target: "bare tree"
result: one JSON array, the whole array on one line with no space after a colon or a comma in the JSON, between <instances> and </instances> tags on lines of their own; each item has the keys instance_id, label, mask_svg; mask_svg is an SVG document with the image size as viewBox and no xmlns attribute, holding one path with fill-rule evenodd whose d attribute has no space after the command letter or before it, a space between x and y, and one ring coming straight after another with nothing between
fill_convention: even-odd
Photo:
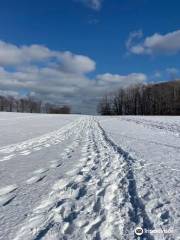
<instances>
[{"instance_id":1,"label":"bare tree","mask_svg":"<svg viewBox=\"0 0 180 240\"><path fill-rule=\"evenodd\" d=\"M71 113L71 109L70 106L65 105L61 106L59 106L52 104L48 103L44 103L41 101L36 99L31 96L26 97L18 99L15 98L11 96L4 97L6 96L0 96L0 111L14 112L18 112L37 113L50 113L65 114L69 114Z\"/></svg>"},{"instance_id":2,"label":"bare tree","mask_svg":"<svg viewBox=\"0 0 180 240\"><path fill-rule=\"evenodd\" d=\"M103 115L112 115L113 113L112 107L112 103L110 97L111 96L105 95L103 99L101 101L98 106L98 109L97 109L100 114Z\"/></svg>"},{"instance_id":3,"label":"bare tree","mask_svg":"<svg viewBox=\"0 0 180 240\"><path fill-rule=\"evenodd\" d=\"M106 95L104 97L99 104L98 109L99 113L103 115L113 115L111 114L120 115L180 115L180 81L174 81L170 82L167 82L155 84L141 85L136 85L125 89L121 89L116 92L112 94Z\"/></svg>"}]
</instances>

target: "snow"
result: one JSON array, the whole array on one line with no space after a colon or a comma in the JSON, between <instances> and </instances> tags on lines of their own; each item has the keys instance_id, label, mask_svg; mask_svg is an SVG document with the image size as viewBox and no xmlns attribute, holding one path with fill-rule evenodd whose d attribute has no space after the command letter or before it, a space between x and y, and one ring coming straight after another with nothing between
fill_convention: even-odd
<instances>
[{"instance_id":1,"label":"snow","mask_svg":"<svg viewBox=\"0 0 180 240\"><path fill-rule=\"evenodd\" d=\"M180 239L180 190L180 117L137 117L133 116L111 117L66 115L27 114L13 113L0 113L0 129L1 133L0 148L0 240L37 240L41 239L48 240L64 239L73 240L95 239L108 240L122 239L133 240L138 238L134 233L135 227L143 227L144 233L139 239Z\"/></svg>"},{"instance_id":2,"label":"snow","mask_svg":"<svg viewBox=\"0 0 180 240\"><path fill-rule=\"evenodd\" d=\"M73 115L73 119L70 115L61 115L61 118L57 115L43 114L16 113L12 113L0 112L0 118L1 134L4 138L0 138L0 146L3 146L20 142L32 138L37 137L50 132L50 131L54 131L57 130L62 127L66 124L71 123L74 118L74 120L80 116L76 115Z\"/></svg>"}]
</instances>

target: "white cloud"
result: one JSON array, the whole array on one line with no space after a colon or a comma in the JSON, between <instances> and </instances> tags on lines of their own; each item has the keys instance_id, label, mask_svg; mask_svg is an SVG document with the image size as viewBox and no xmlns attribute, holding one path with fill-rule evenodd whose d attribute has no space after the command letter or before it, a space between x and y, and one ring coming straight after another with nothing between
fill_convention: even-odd
<instances>
[{"instance_id":1,"label":"white cloud","mask_svg":"<svg viewBox=\"0 0 180 240\"><path fill-rule=\"evenodd\" d=\"M103 81L107 83L107 82L110 83L114 83L125 86L127 85L139 83L145 82L147 79L146 75L142 73L132 73L128 75L122 75L106 73L105 74L99 75L97 75L97 80Z\"/></svg>"},{"instance_id":2,"label":"white cloud","mask_svg":"<svg viewBox=\"0 0 180 240\"><path fill-rule=\"evenodd\" d=\"M69 104L73 107L73 111L78 112L92 113L95 112L97 103L102 95L107 92L116 90L118 88L128 86L137 83L141 83L146 80L146 76L140 73L130 74L126 76L107 74L98 75L95 79L90 79L85 76L81 74L70 73L64 72L60 70L49 67L37 68L39 67L28 67L21 70L22 71L9 72L1 67L0 70L0 89L6 93L19 93L19 91L24 89L28 91L43 100L62 104Z\"/></svg>"},{"instance_id":3,"label":"white cloud","mask_svg":"<svg viewBox=\"0 0 180 240\"><path fill-rule=\"evenodd\" d=\"M9 96L16 98L16 99L21 96L20 95L18 92L14 91L10 91L6 90L8 91L4 90L0 90L0 96L6 96L4 97Z\"/></svg>"},{"instance_id":4,"label":"white cloud","mask_svg":"<svg viewBox=\"0 0 180 240\"><path fill-rule=\"evenodd\" d=\"M58 57L58 58L60 61L60 68L65 71L69 72L80 73L87 73L92 71L95 70L96 66L96 65L95 61L94 61L88 57L80 55L75 55L70 52L66 51L68 52L60 53Z\"/></svg>"},{"instance_id":5,"label":"white cloud","mask_svg":"<svg viewBox=\"0 0 180 240\"><path fill-rule=\"evenodd\" d=\"M100 10L102 5L103 0L75 0L81 2L88 7L94 10Z\"/></svg>"},{"instance_id":6,"label":"white cloud","mask_svg":"<svg viewBox=\"0 0 180 240\"><path fill-rule=\"evenodd\" d=\"M15 45L3 42L4 46L4 50L0 49L0 94L19 96L20 94L24 95L26 92L43 100L61 104L68 104L72 107L74 112L95 113L97 104L100 97L109 91L113 91L118 88L141 82L146 81L146 76L141 73L134 73L126 75L110 74L111 73L100 74L93 78L89 78L86 74L94 70L95 70L96 64L94 60L86 56L73 54L70 52L65 52L53 51L41 45L34 45L23 47L19 47Z\"/></svg>"},{"instance_id":7,"label":"white cloud","mask_svg":"<svg viewBox=\"0 0 180 240\"><path fill-rule=\"evenodd\" d=\"M44 46L40 45L21 46L19 47L15 45L1 41L0 42L0 65L3 66L20 66L35 63L41 62L48 61L54 64L54 66L58 67L62 70L66 72L84 73L89 72L95 70L96 65L94 61L88 57L86 56L81 55L77 55L67 51L68 52L63 52L53 51Z\"/></svg>"},{"instance_id":8,"label":"white cloud","mask_svg":"<svg viewBox=\"0 0 180 240\"><path fill-rule=\"evenodd\" d=\"M19 47L15 45L1 41L0 42L0 65L5 65L3 66L10 65L15 65L27 63L35 61L42 61L47 59L53 56L54 54L47 48L43 46L39 45L23 46Z\"/></svg>"},{"instance_id":9,"label":"white cloud","mask_svg":"<svg viewBox=\"0 0 180 240\"><path fill-rule=\"evenodd\" d=\"M164 35L162 35L158 33L156 33L151 36L145 38L138 42L134 40L137 40L137 35L134 35L132 34L137 32L130 33L129 37L126 43L126 48L127 46L128 51L134 54L140 55L141 54L146 54L150 55L155 54L178 54L176 53L180 52L180 30L176 30L178 31L171 32ZM142 39L142 34L140 34L138 35L139 41L141 37Z\"/></svg>"}]
</instances>

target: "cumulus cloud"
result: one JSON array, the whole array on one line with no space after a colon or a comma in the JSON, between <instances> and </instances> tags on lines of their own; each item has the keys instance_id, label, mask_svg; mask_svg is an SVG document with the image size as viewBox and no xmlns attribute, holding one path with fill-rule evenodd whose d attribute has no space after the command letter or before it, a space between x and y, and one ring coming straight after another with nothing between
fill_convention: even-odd
<instances>
[{"instance_id":1,"label":"cumulus cloud","mask_svg":"<svg viewBox=\"0 0 180 240\"><path fill-rule=\"evenodd\" d=\"M122 85L123 83L123 86L131 84L141 83L147 80L147 78L145 74L141 73L134 73L127 75L122 75L116 74L104 73L106 74L98 75L97 74L97 79L104 82L113 83L117 83Z\"/></svg>"},{"instance_id":2,"label":"cumulus cloud","mask_svg":"<svg viewBox=\"0 0 180 240\"><path fill-rule=\"evenodd\" d=\"M96 62L87 56L74 54L68 51L64 52L54 51L44 46L39 45L23 46L18 46L0 41L4 46L3 51L0 47L0 94L18 96L27 93L36 97L42 100L59 104L68 104L72 106L73 112L95 113L97 104L99 100L105 92L117 89L118 88L132 84L146 81L146 76L141 73L134 73L127 75L122 75L107 73L98 75L93 78L89 78L86 74L96 69Z\"/></svg>"},{"instance_id":3,"label":"cumulus cloud","mask_svg":"<svg viewBox=\"0 0 180 240\"><path fill-rule=\"evenodd\" d=\"M81 2L88 7L94 10L100 10L102 5L103 0L77 0L75 1Z\"/></svg>"},{"instance_id":4,"label":"cumulus cloud","mask_svg":"<svg viewBox=\"0 0 180 240\"><path fill-rule=\"evenodd\" d=\"M88 57L86 56L74 54L68 51L64 52L53 51L44 46L40 45L21 46L19 47L15 45L1 41L0 42L0 65L3 66L20 66L35 63L45 62L43 61L54 63L54 66L58 67L62 70L66 72L85 73L95 70L96 65L94 61Z\"/></svg>"},{"instance_id":5,"label":"cumulus cloud","mask_svg":"<svg viewBox=\"0 0 180 240\"><path fill-rule=\"evenodd\" d=\"M58 59L59 59L61 64L60 65L61 70L64 70L68 72L81 73L87 73L92 71L95 70L96 66L96 65L95 61L86 56L79 55L75 55L70 52L66 51L68 52L66 52L59 54Z\"/></svg>"},{"instance_id":6,"label":"cumulus cloud","mask_svg":"<svg viewBox=\"0 0 180 240\"><path fill-rule=\"evenodd\" d=\"M171 32L163 35L158 33L156 33L151 36L147 37L143 39L141 38L143 37L142 32L138 32L140 31L130 33L129 37L126 43L126 46L129 52L137 55L144 54L152 55L153 54L177 54L180 50L180 30L176 30L178 31Z\"/></svg>"},{"instance_id":7,"label":"cumulus cloud","mask_svg":"<svg viewBox=\"0 0 180 240\"><path fill-rule=\"evenodd\" d=\"M24 46L19 47L13 44L7 43L3 41L0 41L0 65L6 66L7 65L15 65L33 62L46 60L47 59L53 56L53 53L47 48L43 46L38 45Z\"/></svg>"}]
</instances>

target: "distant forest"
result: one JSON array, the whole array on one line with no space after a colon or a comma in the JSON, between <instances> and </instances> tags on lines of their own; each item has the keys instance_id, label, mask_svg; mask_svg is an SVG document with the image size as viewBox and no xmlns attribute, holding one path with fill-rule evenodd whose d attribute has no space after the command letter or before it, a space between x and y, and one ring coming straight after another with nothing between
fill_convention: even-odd
<instances>
[{"instance_id":1,"label":"distant forest","mask_svg":"<svg viewBox=\"0 0 180 240\"><path fill-rule=\"evenodd\" d=\"M180 80L179 80L154 84L141 85L137 85L131 86L127 88L122 88L114 92L105 95L101 100L98 105L98 113L102 115L180 115ZM64 105L59 106L49 103L45 103L36 99L32 97L17 98L10 96L0 96L0 111L7 112L14 112L37 113L62 114L70 114L71 110L70 106Z\"/></svg>"},{"instance_id":2,"label":"distant forest","mask_svg":"<svg viewBox=\"0 0 180 240\"><path fill-rule=\"evenodd\" d=\"M43 102L33 98L33 97L16 98L11 96L0 96L0 111L7 112L15 112L34 113L40 113L59 114L68 114L71 112L71 108L68 106L67 105L59 106L53 104L47 103L43 103Z\"/></svg>"},{"instance_id":3,"label":"distant forest","mask_svg":"<svg viewBox=\"0 0 180 240\"><path fill-rule=\"evenodd\" d=\"M98 106L98 112L102 115L180 115L180 80L175 81L166 82L155 84L141 85L137 85L129 87L130 88L120 89L115 92L107 94L103 97Z\"/></svg>"}]
</instances>

